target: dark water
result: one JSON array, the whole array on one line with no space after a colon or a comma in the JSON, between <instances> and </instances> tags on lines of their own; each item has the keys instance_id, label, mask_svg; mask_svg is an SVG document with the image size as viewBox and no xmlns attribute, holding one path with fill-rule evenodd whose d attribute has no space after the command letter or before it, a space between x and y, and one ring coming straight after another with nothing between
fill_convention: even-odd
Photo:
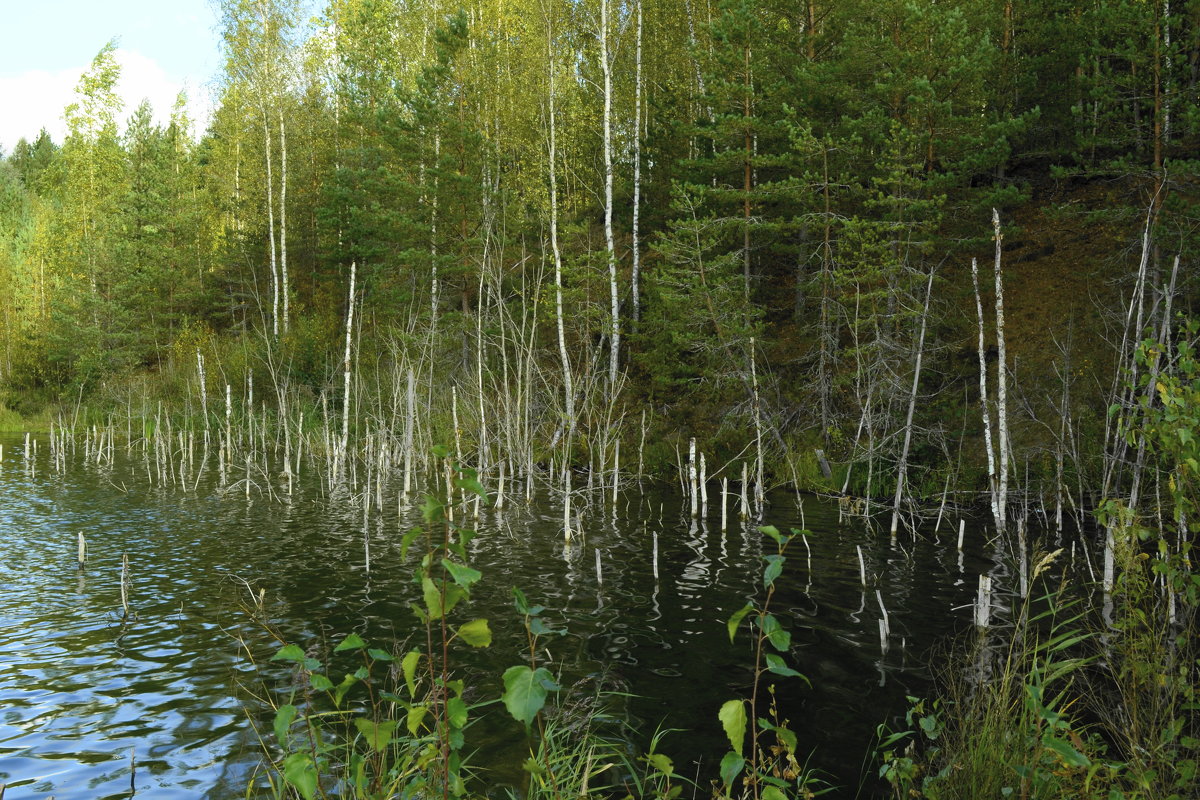
<instances>
[{"instance_id":1,"label":"dark water","mask_svg":"<svg viewBox=\"0 0 1200 800\"><path fill-rule=\"evenodd\" d=\"M369 524L371 570L364 569L362 510L299 494L291 503L217 492L206 478L195 491L149 486L141 459L105 470L72 462L64 476L51 471L44 440L32 474L19 439L8 438L0 468L0 778L13 798L221 798L242 796L261 749L249 719L262 711L243 689L282 677L256 668L279 647L247 610L251 588L265 591L264 617L301 647L337 642L351 630L382 643L413 635L411 568L399 559L399 538L414 520L398 521L395 508ZM501 514L485 510L474 523L473 564L485 574L472 596L472 615L489 617L497 641L465 664L477 700L499 695L502 669L522 661L523 632L511 604L511 586L518 586L570 635L547 643L566 683L587 679L628 694L612 709L648 736L659 726L679 729L666 739L679 771L707 785L725 748L716 713L723 701L749 695L751 653L747 633L731 646L723 622L759 590L764 539L753 527L732 521L729 532L719 531L719 508L710 505L708 522L691 522L674 493L633 489L622 494L617 509L595 504L582 516L585 536L565 545L558 502L513 503ZM953 633L969 627L971 602L979 572L997 569L989 553L970 530L965 558L945 525L942 540L902 538L896 546L858 521L839 527L835 505L807 496L803 505L812 565L801 542L792 545L774 611L794 635L789 663L811 678L812 689L795 679L778 679L779 704L817 767L849 797L857 793L877 726L903 712L905 694L928 694L932 670ZM480 765L522 759L520 730L496 709L467 742ZM802 524L794 494L774 493L764 522L784 529ZM121 619L120 591L121 553L129 556L131 620ZM891 616L889 651L881 651L876 586ZM77 531L87 537L91 556L83 573L75 565ZM862 591L855 545L862 546L872 587ZM507 780L503 768L488 772L497 787ZM654 579L652 552L657 533L659 579ZM603 582L597 581L595 551L600 550Z\"/></svg>"}]
</instances>

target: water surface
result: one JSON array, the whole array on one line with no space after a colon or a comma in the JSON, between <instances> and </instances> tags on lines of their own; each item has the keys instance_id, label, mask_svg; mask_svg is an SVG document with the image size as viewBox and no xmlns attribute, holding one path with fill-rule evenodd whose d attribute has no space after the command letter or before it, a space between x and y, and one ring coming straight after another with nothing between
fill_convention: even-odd
<instances>
[{"instance_id":1,"label":"water surface","mask_svg":"<svg viewBox=\"0 0 1200 800\"><path fill-rule=\"evenodd\" d=\"M262 620L304 648L328 647L353 630L377 642L398 642L413 634L411 565L400 560L399 536L416 522L415 511L401 519L393 500L363 528L361 508L302 489L289 501L217 490L210 473L188 488L151 486L139 454L117 449L113 468L83 465L77 455L62 475L53 472L45 451L27 459L20 439L10 438L0 467L0 777L13 797L98 798L224 798L242 795L261 751L252 726L262 712L247 689L287 685L282 671L257 668L277 649ZM580 518L584 536L564 542L559 501L547 495L469 520L480 533L472 544L473 563L485 576L473 592L471 614L490 618L496 643L463 661L475 700L499 695L502 669L522 662L524 635L511 603L511 587L518 586L570 635L547 643L565 682L589 681L633 696L608 702L646 738L659 726L676 729L665 745L684 775L699 775L703 791L725 747L715 713L723 701L750 694L752 652L746 632L731 646L724 621L759 592L764 539L753 524L736 522L722 533L715 503L704 520L690 520L679 498L668 489L634 486L622 493L616 507L595 501ZM815 765L849 797L856 793L877 725L903 712L906 695L924 695L951 634L968 628L977 575L999 569L991 551L970 531L965 556L950 537L890 540L857 520L839 526L835 504L776 491L763 522L784 529L807 525L809 550L795 542L775 599L775 613L794 635L788 662L812 680L778 679L779 704ZM521 731L496 710L467 743L495 789L516 778L503 764L521 761ZM129 617L122 615L120 580L123 553L130 565ZM886 653L880 645L878 587L892 627ZM82 530L90 547L87 567L76 567L76 534ZM864 551L870 589L861 586L856 545ZM247 609L260 588L265 600L260 620Z\"/></svg>"}]
</instances>

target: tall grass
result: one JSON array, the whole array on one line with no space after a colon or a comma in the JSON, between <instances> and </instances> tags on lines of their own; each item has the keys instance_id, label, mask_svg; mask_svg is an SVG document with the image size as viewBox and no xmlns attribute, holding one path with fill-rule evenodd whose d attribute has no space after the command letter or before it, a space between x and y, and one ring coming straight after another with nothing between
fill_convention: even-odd
<instances>
[{"instance_id":1,"label":"tall grass","mask_svg":"<svg viewBox=\"0 0 1200 800\"><path fill-rule=\"evenodd\" d=\"M49 429L51 418L49 411L45 410L29 416L24 416L0 402L0 433L14 433L32 431L41 432Z\"/></svg>"},{"instance_id":2,"label":"tall grass","mask_svg":"<svg viewBox=\"0 0 1200 800\"><path fill-rule=\"evenodd\" d=\"M879 775L887 779L895 798L1098 798L1158 798L1176 800L1200 796L1197 768L1197 649L1187 628L1156 626L1143 601L1127 592L1115 598L1118 619L1103 624L1085 602L1084 587L1070 585L1063 579L1038 597L1023 602L1011 630L980 630L971 647L951 662L942 677L944 691L934 704L913 697L906 730L885 734L879 748L884 760ZM1056 554L1042 557L1034 571L1035 579L1047 571ZM1137 584L1135 572L1126 574L1131 584Z\"/></svg>"}]
</instances>

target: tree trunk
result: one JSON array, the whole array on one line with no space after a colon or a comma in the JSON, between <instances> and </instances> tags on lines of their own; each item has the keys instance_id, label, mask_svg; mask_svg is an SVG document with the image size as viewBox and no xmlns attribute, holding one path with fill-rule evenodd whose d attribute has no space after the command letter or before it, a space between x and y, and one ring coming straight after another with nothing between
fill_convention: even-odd
<instances>
[{"instance_id":1,"label":"tree trunk","mask_svg":"<svg viewBox=\"0 0 1200 800\"><path fill-rule=\"evenodd\" d=\"M753 140L751 118L751 96L753 89L751 69L751 49L748 43L744 48L743 57L744 66L743 105L744 144L743 171L743 255L744 301L749 304L751 293L751 193L753 177Z\"/></svg>"},{"instance_id":2,"label":"tree trunk","mask_svg":"<svg viewBox=\"0 0 1200 800\"><path fill-rule=\"evenodd\" d=\"M611 66L608 38L608 20L609 0L601 0L601 62L603 77L603 141L605 176L605 204L604 217L606 245L609 273L611 315L609 381L611 396L616 397L620 340L619 297L617 275L617 265L613 229L613 176L612 153L612 89Z\"/></svg>"},{"instance_id":3,"label":"tree trunk","mask_svg":"<svg viewBox=\"0 0 1200 800\"><path fill-rule=\"evenodd\" d=\"M279 241L280 251L280 293L282 300L282 332L287 335L289 327L289 285L287 251L287 220L286 211L288 174L287 169L287 147L286 132L283 116L281 111L279 118L281 161L280 225Z\"/></svg>"},{"instance_id":4,"label":"tree trunk","mask_svg":"<svg viewBox=\"0 0 1200 800\"><path fill-rule=\"evenodd\" d=\"M987 385L987 370L984 333L985 327L978 277L977 260L972 258L972 276L977 309L979 378L980 402L984 431L984 442L988 466L989 490L990 504L994 520L1000 525L1000 515L998 503L995 457Z\"/></svg>"},{"instance_id":5,"label":"tree trunk","mask_svg":"<svg viewBox=\"0 0 1200 800\"><path fill-rule=\"evenodd\" d=\"M567 464L576 423L572 371L565 339L562 288L562 261L558 238L557 190L556 107L553 37L549 16L547 12L547 48L549 81L548 98L550 213L550 237L554 263L556 331L563 374L567 434L564 460ZM569 535L569 520L565 519L564 523ZM568 485L567 503L569 504L569 489Z\"/></svg>"},{"instance_id":6,"label":"tree trunk","mask_svg":"<svg viewBox=\"0 0 1200 800\"><path fill-rule=\"evenodd\" d=\"M272 336L277 339L279 334L279 282L275 234L273 179L270 127L265 106L261 108L263 116L263 128L266 168L269 250L272 304Z\"/></svg>"},{"instance_id":7,"label":"tree trunk","mask_svg":"<svg viewBox=\"0 0 1200 800\"><path fill-rule=\"evenodd\" d=\"M1010 453L1006 398L1007 390L1007 368L1004 329L1003 288L1001 264L1002 236L998 211L993 208L993 221L995 245L995 297L997 348L998 352L997 405L998 440L999 452L999 468L997 502L997 525L999 533L1003 533L1006 525L1009 451Z\"/></svg>"},{"instance_id":8,"label":"tree trunk","mask_svg":"<svg viewBox=\"0 0 1200 800\"><path fill-rule=\"evenodd\" d=\"M346 321L346 328L343 364L344 390L343 396L342 425L340 440L338 447L337 462L338 469L334 473L339 485L344 484L348 447L351 383L352 370L351 365L351 349L355 300L356 262L352 262L351 268Z\"/></svg>"},{"instance_id":9,"label":"tree trunk","mask_svg":"<svg viewBox=\"0 0 1200 800\"><path fill-rule=\"evenodd\" d=\"M633 144L634 173L632 223L631 317L635 328L640 319L639 281L640 277L640 252L639 229L641 176L642 96L642 43L643 21L641 0L637 0L636 13L637 17L636 28L635 87L635 120Z\"/></svg>"},{"instance_id":10,"label":"tree trunk","mask_svg":"<svg viewBox=\"0 0 1200 800\"><path fill-rule=\"evenodd\" d=\"M440 133L434 133L434 173L432 181L431 203L430 240L431 268L431 311L433 324L436 324L439 300L438 254L437 239L438 205L438 187L437 166L440 159Z\"/></svg>"},{"instance_id":11,"label":"tree trunk","mask_svg":"<svg viewBox=\"0 0 1200 800\"><path fill-rule=\"evenodd\" d=\"M904 438L901 455L897 471L897 480L890 529L891 536L896 536L900 509L906 477L907 460L910 447L914 413L918 393L927 320L931 296L934 273L931 271L929 276L920 327L912 385L907 412Z\"/></svg>"}]
</instances>

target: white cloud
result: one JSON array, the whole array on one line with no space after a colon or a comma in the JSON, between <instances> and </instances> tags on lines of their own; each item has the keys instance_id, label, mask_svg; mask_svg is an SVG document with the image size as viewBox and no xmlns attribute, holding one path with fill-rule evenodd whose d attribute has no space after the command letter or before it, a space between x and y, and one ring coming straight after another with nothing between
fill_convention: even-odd
<instances>
[{"instance_id":1,"label":"white cloud","mask_svg":"<svg viewBox=\"0 0 1200 800\"><path fill-rule=\"evenodd\" d=\"M0 78L0 146L8 154L20 138L33 139L44 126L57 144L62 142L66 131L62 110L74 100L74 89L88 65L51 72L34 69L15 76ZM117 92L125 104L121 119L123 124L142 101L147 98L153 107L155 120L163 125L169 118L179 91L186 88L188 96L188 111L194 125L194 135L202 132L210 116L209 93L206 88L193 82L189 84L165 72L157 62L135 51L116 49L115 57L121 69Z\"/></svg>"}]
</instances>

